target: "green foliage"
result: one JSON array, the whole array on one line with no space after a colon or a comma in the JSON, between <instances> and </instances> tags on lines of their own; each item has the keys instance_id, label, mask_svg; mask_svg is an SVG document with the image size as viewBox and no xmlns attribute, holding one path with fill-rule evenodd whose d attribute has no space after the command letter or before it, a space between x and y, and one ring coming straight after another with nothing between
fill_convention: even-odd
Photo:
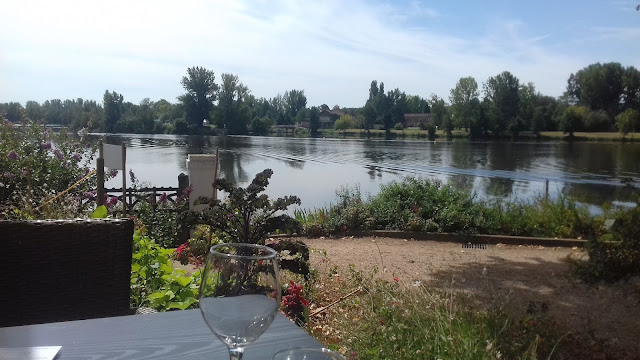
<instances>
[{"instance_id":1,"label":"green foliage","mask_svg":"<svg viewBox=\"0 0 640 360\"><path fill-rule=\"evenodd\" d=\"M434 94L433 94L430 101L431 111L432 117L436 126L440 126L444 130L449 138L453 129L453 123L450 112L445 101L441 98Z\"/></svg>"},{"instance_id":2,"label":"green foliage","mask_svg":"<svg viewBox=\"0 0 640 360\"><path fill-rule=\"evenodd\" d=\"M269 131L269 130L273 124L272 120L265 116L261 118L255 117L252 122L251 127L254 135L267 135Z\"/></svg>"},{"instance_id":3,"label":"green foliage","mask_svg":"<svg viewBox=\"0 0 640 360\"><path fill-rule=\"evenodd\" d=\"M559 128L562 132L569 135L569 137L572 137L574 132L581 130L584 122L584 119L588 112L588 108L577 106L568 106L564 111L560 119Z\"/></svg>"},{"instance_id":4,"label":"green foliage","mask_svg":"<svg viewBox=\"0 0 640 360\"><path fill-rule=\"evenodd\" d=\"M137 230L134 234L134 241L132 263L131 288L131 307L149 307L162 311L177 309L182 310L196 307L198 303L197 299L200 277L198 271L189 277L184 270L175 269L169 258L175 249L165 249L158 245L149 237Z\"/></svg>"},{"instance_id":5,"label":"green foliage","mask_svg":"<svg viewBox=\"0 0 640 360\"><path fill-rule=\"evenodd\" d=\"M95 149L89 148L84 138L79 141L71 137L66 131L54 132L47 130L39 123L32 121L23 122L22 127L17 127L5 120L0 120L0 170L0 218L14 218L18 216L27 216L31 218L54 218L75 217L87 210L90 204L83 199L93 196L91 192L95 187L95 177L91 177L78 185L74 189L53 202L46 202L67 189L90 172L89 165ZM19 212L12 211L20 208Z\"/></svg>"},{"instance_id":6,"label":"green foliage","mask_svg":"<svg viewBox=\"0 0 640 360\"><path fill-rule=\"evenodd\" d=\"M347 114L341 116L340 117L340 118L335 121L334 128L336 130L346 130L354 127L354 120L352 116Z\"/></svg>"},{"instance_id":7,"label":"green foliage","mask_svg":"<svg viewBox=\"0 0 640 360\"><path fill-rule=\"evenodd\" d=\"M625 137L628 133L632 132L640 127L640 112L632 109L628 109L615 117L616 122L616 126L617 126L620 133Z\"/></svg>"},{"instance_id":8,"label":"green foliage","mask_svg":"<svg viewBox=\"0 0 640 360\"><path fill-rule=\"evenodd\" d=\"M399 122L394 125L394 130L404 130L404 127L402 123L400 122Z\"/></svg>"},{"instance_id":9,"label":"green foliage","mask_svg":"<svg viewBox=\"0 0 640 360\"><path fill-rule=\"evenodd\" d=\"M489 109L489 118L493 132L498 135L502 134L505 130L509 130L516 137L522 128L519 116L520 104L520 97L519 93L520 87L519 79L509 72L506 71L488 79L483 86L483 90L485 94L485 98L490 106Z\"/></svg>"},{"instance_id":10,"label":"green foliage","mask_svg":"<svg viewBox=\"0 0 640 360\"><path fill-rule=\"evenodd\" d=\"M586 247L589 257L587 261L574 263L578 275L588 281L605 280L610 282L640 274L640 204L632 209L618 211L609 233L596 239L590 239Z\"/></svg>"},{"instance_id":11,"label":"green foliage","mask_svg":"<svg viewBox=\"0 0 640 360\"><path fill-rule=\"evenodd\" d=\"M431 140L435 139L436 131L436 129L434 125L433 124L429 124L426 129L428 133L429 139Z\"/></svg>"},{"instance_id":12,"label":"green foliage","mask_svg":"<svg viewBox=\"0 0 640 360\"><path fill-rule=\"evenodd\" d=\"M477 82L473 77L469 76L470 77L464 77L459 79L455 87L450 92L450 101L454 120L454 124L458 127L470 128L474 117L474 101L477 101L479 95Z\"/></svg>"},{"instance_id":13,"label":"green foliage","mask_svg":"<svg viewBox=\"0 0 640 360\"><path fill-rule=\"evenodd\" d=\"M239 81L238 76L231 74L224 73L221 75L222 81L218 95L219 101L215 112L216 116L216 122L220 128L226 129L229 134L247 134L248 130L248 125L251 118L250 110L245 101L249 91L247 87Z\"/></svg>"},{"instance_id":14,"label":"green foliage","mask_svg":"<svg viewBox=\"0 0 640 360\"><path fill-rule=\"evenodd\" d=\"M224 242L233 242L263 244L268 235L277 231L287 231L296 230L299 225L296 220L283 213L289 206L300 203L300 199L296 196L287 196L271 201L266 194L261 194L266 188L273 173L271 169L266 169L256 175L252 182L246 189L234 186L225 179L216 179L213 187L228 194L227 199L223 201L211 198L201 198L197 200L201 204L209 204L210 206L201 212L189 212L187 220L192 224L199 224L211 226L217 237Z\"/></svg>"},{"instance_id":15,"label":"green foliage","mask_svg":"<svg viewBox=\"0 0 640 360\"><path fill-rule=\"evenodd\" d=\"M358 188L353 189L343 188L338 193L338 202L327 209L317 209L313 211L300 211L295 214L309 237L346 231L375 230L392 230L461 233L474 233L508 235L595 239L604 233L603 220L590 215L586 207L580 206L566 197L551 200L539 199L530 204L515 201L509 202L494 201L490 202L475 201L474 197L468 193L455 190L450 186L426 179L407 178L400 182L392 182L382 186L378 194L366 200L362 199Z\"/></svg>"},{"instance_id":16,"label":"green foliage","mask_svg":"<svg viewBox=\"0 0 640 360\"><path fill-rule=\"evenodd\" d=\"M309 109L309 119L310 135L314 137L318 135L318 130L320 127L319 115L319 111L317 107L314 106Z\"/></svg>"},{"instance_id":17,"label":"green foliage","mask_svg":"<svg viewBox=\"0 0 640 360\"><path fill-rule=\"evenodd\" d=\"M187 75L182 78L181 83L186 93L180 96L179 99L184 107L186 112L186 120L190 127L201 128L203 119L210 119L210 112L213 108L213 103L216 99L216 95L219 87L215 82L215 73L203 67L191 67L187 69Z\"/></svg>"},{"instance_id":18,"label":"green foliage","mask_svg":"<svg viewBox=\"0 0 640 360\"><path fill-rule=\"evenodd\" d=\"M104 205L100 205L102 206L97 207L92 213L90 217L96 219L102 219L107 217L108 213L107 207Z\"/></svg>"}]
</instances>

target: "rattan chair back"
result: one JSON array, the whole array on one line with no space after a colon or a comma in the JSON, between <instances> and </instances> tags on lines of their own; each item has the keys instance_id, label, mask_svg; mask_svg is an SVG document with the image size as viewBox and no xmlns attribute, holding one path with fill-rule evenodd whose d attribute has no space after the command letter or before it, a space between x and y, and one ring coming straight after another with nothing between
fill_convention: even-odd
<instances>
[{"instance_id":1,"label":"rattan chair back","mask_svg":"<svg viewBox=\"0 0 640 360\"><path fill-rule=\"evenodd\" d=\"M78 220L0 221L0 248L2 253L0 283L0 327L125 315L130 313L129 303L133 230L133 221L129 219L84 219Z\"/></svg>"}]
</instances>

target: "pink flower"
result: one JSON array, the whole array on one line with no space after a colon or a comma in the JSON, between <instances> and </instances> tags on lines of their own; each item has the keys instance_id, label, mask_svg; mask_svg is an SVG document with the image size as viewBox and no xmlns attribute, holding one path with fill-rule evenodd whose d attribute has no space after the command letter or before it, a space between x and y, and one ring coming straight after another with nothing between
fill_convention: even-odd
<instances>
[{"instance_id":1,"label":"pink flower","mask_svg":"<svg viewBox=\"0 0 640 360\"><path fill-rule=\"evenodd\" d=\"M79 153L74 153L71 158L75 161L80 161L82 157Z\"/></svg>"},{"instance_id":2,"label":"pink flower","mask_svg":"<svg viewBox=\"0 0 640 360\"><path fill-rule=\"evenodd\" d=\"M51 150L52 146L51 142L46 142L41 144L41 149L46 150Z\"/></svg>"},{"instance_id":3,"label":"pink flower","mask_svg":"<svg viewBox=\"0 0 640 360\"><path fill-rule=\"evenodd\" d=\"M399 277L395 277L392 279L396 282L400 281L399 280Z\"/></svg>"},{"instance_id":4,"label":"pink flower","mask_svg":"<svg viewBox=\"0 0 640 360\"><path fill-rule=\"evenodd\" d=\"M7 158L10 160L17 160L19 156L18 155L16 151L12 151L7 154Z\"/></svg>"}]
</instances>

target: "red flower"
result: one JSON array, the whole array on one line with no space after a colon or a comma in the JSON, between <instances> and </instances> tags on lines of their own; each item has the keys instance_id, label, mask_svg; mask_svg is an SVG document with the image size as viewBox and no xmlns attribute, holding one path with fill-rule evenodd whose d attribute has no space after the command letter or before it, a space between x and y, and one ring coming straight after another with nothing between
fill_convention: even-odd
<instances>
[{"instance_id":1,"label":"red flower","mask_svg":"<svg viewBox=\"0 0 640 360\"><path fill-rule=\"evenodd\" d=\"M177 258L181 258L182 256L183 251L188 251L189 249L189 245L188 241L178 246L174 251L174 253L177 253Z\"/></svg>"},{"instance_id":2,"label":"red flower","mask_svg":"<svg viewBox=\"0 0 640 360\"><path fill-rule=\"evenodd\" d=\"M399 280L399 277L395 277L392 279L396 282L400 281Z\"/></svg>"}]
</instances>

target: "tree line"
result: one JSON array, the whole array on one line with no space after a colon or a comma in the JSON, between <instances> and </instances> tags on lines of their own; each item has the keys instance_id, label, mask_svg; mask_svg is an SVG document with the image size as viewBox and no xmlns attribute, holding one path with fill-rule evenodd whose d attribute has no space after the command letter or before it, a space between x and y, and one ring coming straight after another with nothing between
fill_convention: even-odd
<instances>
[{"instance_id":1,"label":"tree line","mask_svg":"<svg viewBox=\"0 0 640 360\"><path fill-rule=\"evenodd\" d=\"M334 108L346 113L336 123L336 128L385 129L388 133L394 128L406 126L404 113L430 113L434 124L450 136L454 129L466 129L472 138L509 135L516 137L522 132L561 131L572 136L575 131L603 132L620 130L624 135L633 131L640 131L640 72L633 66L625 67L616 62L592 64L568 76L566 90L561 97L542 95L531 82L524 84L508 70L488 78L480 88L476 79L471 76L460 78L451 91L447 100L433 94L427 98L416 95L408 95L397 88L385 92L384 83L373 80L370 85L368 98L363 107L347 109ZM23 106L14 102L0 104L0 114L12 122L18 122L26 118L67 126L73 129L87 128L92 131L144 133L173 133L177 134L206 133L212 128L202 125L208 123L230 134L267 134L272 125L286 125L298 122L307 122L313 137L318 133L320 112L330 108L325 105L308 107L304 90L293 89L271 98L255 97L235 74L222 73L218 84L214 72L203 67L189 67L180 82L184 92L175 104L163 99L154 102L147 98L136 104L125 101L123 95L113 91L105 91L102 103L81 98L69 100L52 99L41 104L30 100Z\"/></svg>"}]
</instances>

